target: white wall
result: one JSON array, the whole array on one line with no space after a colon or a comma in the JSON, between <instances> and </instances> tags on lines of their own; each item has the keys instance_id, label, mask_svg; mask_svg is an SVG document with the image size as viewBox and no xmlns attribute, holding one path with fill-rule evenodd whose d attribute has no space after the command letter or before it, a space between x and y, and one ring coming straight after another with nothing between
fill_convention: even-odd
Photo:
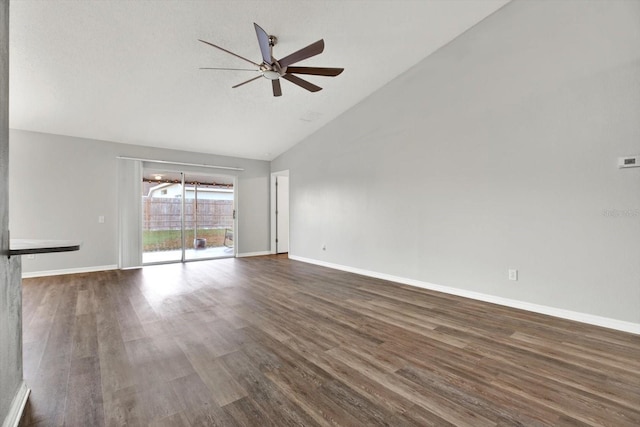
<instances>
[{"instance_id":1,"label":"white wall","mask_svg":"<svg viewBox=\"0 0 640 427\"><path fill-rule=\"evenodd\" d=\"M291 232L290 255L504 298L640 324L640 168L620 170L616 167L617 156L640 154L640 1L514 1L386 86L271 163L273 171L290 169L291 197ZM507 281L507 268L519 269L519 281Z\"/></svg>"},{"instance_id":2,"label":"white wall","mask_svg":"<svg viewBox=\"0 0 640 427\"><path fill-rule=\"evenodd\" d=\"M270 175L269 162L153 148L17 130L10 130L10 171L10 225L12 236L19 238L76 239L84 242L79 252L37 255L34 260L23 257L23 271L27 273L58 270L83 269L116 265L118 260L117 247L117 156L124 156L245 168L242 172L224 171L224 174L238 175L238 224L237 242L239 254L269 251L269 185ZM185 167L182 169L209 173L219 170ZM98 224L99 215L105 215L105 224Z\"/></svg>"}]
</instances>

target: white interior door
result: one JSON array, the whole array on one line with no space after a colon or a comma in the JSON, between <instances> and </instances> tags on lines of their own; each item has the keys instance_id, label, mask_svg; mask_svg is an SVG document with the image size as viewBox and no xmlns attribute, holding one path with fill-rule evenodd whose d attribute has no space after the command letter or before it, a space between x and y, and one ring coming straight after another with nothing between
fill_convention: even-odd
<instances>
[{"instance_id":1,"label":"white interior door","mask_svg":"<svg viewBox=\"0 0 640 427\"><path fill-rule=\"evenodd\" d=\"M276 179L276 253L289 253L289 176L277 176Z\"/></svg>"}]
</instances>

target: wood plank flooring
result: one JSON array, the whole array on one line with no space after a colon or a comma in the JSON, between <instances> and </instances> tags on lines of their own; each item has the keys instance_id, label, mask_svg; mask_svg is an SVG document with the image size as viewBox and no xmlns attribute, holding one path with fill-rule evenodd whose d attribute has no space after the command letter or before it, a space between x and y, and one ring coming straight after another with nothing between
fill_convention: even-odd
<instances>
[{"instance_id":1,"label":"wood plank flooring","mask_svg":"<svg viewBox=\"0 0 640 427\"><path fill-rule=\"evenodd\" d=\"M141 270L113 271L23 280L25 378L32 392L22 426L291 426L352 426L375 425L404 426L504 426L581 425L640 426L640 336L632 335L291 261L282 255L147 267Z\"/></svg>"}]
</instances>

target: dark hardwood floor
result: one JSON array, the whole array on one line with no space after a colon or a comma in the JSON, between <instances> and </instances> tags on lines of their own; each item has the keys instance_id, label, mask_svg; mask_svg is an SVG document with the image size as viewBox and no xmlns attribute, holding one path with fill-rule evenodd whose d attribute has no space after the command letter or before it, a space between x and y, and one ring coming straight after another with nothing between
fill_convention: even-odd
<instances>
[{"instance_id":1,"label":"dark hardwood floor","mask_svg":"<svg viewBox=\"0 0 640 427\"><path fill-rule=\"evenodd\" d=\"M271 256L147 267L139 270L101 272L24 280L24 347L25 379L32 392L22 425L115 426L237 426L341 425L440 426L583 425L640 426L640 336L633 335L382 281Z\"/></svg>"}]
</instances>

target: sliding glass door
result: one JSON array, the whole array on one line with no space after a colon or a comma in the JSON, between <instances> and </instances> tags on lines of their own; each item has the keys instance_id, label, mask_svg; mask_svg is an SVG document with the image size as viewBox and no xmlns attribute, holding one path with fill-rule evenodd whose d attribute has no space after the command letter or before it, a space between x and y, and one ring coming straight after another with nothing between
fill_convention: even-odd
<instances>
[{"instance_id":1,"label":"sliding glass door","mask_svg":"<svg viewBox=\"0 0 640 427\"><path fill-rule=\"evenodd\" d=\"M234 231L235 217L233 177L158 170L145 168L143 175L142 213L143 245L143 264L174 262L234 256Z\"/></svg>"},{"instance_id":2,"label":"sliding glass door","mask_svg":"<svg viewBox=\"0 0 640 427\"><path fill-rule=\"evenodd\" d=\"M185 174L185 225L186 245L191 247L184 253L187 260L233 256L234 252L233 240L234 224L234 195L233 184L227 182L221 177Z\"/></svg>"},{"instance_id":3,"label":"sliding glass door","mask_svg":"<svg viewBox=\"0 0 640 427\"><path fill-rule=\"evenodd\" d=\"M143 264L182 261L183 234L182 215L183 173L177 172L145 169L143 173L142 198L142 212L143 254L142 258Z\"/></svg>"}]
</instances>

